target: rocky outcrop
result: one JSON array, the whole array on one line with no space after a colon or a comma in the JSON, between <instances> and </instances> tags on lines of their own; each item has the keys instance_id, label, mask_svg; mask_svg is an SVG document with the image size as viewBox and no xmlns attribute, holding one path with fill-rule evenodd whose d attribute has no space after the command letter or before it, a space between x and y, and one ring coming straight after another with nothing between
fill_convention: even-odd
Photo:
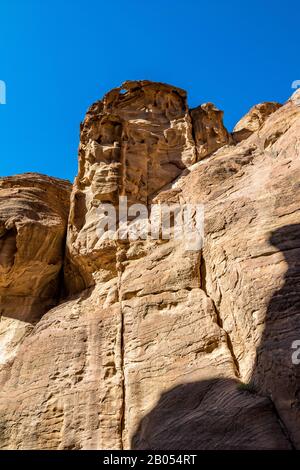
<instances>
[{"instance_id":1,"label":"rocky outcrop","mask_svg":"<svg viewBox=\"0 0 300 470\"><path fill-rule=\"evenodd\" d=\"M232 136L235 143L241 142L243 140L249 137L253 132L257 132L263 125L268 117L274 112L281 107L281 104L274 102L266 102L253 106L247 114L236 124L233 130Z\"/></svg>"},{"instance_id":2,"label":"rocky outcrop","mask_svg":"<svg viewBox=\"0 0 300 470\"><path fill-rule=\"evenodd\" d=\"M62 290L62 271L65 248L65 243L71 186L68 182L33 173L29 173L0 179L0 346L0 374L4 381L18 353L19 347L24 339L33 329L33 325L38 322L45 312L57 304ZM30 365L28 372L32 369Z\"/></svg>"},{"instance_id":3,"label":"rocky outcrop","mask_svg":"<svg viewBox=\"0 0 300 470\"><path fill-rule=\"evenodd\" d=\"M79 173L74 184L67 244L66 283L69 292L79 291L94 284L96 275L98 281L116 277L115 252L98 240L95 226L98 222L97 209L101 203L108 202L116 206L120 195L127 195L129 206L137 202L147 204L156 192L179 176L184 169L196 162L196 152L192 134L192 127L184 91L164 84L142 81L124 83L122 87L113 90L106 95L103 100L94 104L90 109L81 128L81 139L79 153Z\"/></svg>"},{"instance_id":4,"label":"rocky outcrop","mask_svg":"<svg viewBox=\"0 0 300 470\"><path fill-rule=\"evenodd\" d=\"M69 203L71 186L68 182L36 174L24 174L0 179L0 313L5 317L10 317L29 322L38 320L45 312L55 305L60 294L60 274L64 257L66 229L69 207Z\"/></svg>"},{"instance_id":5,"label":"rocky outcrop","mask_svg":"<svg viewBox=\"0 0 300 470\"><path fill-rule=\"evenodd\" d=\"M104 99L91 107L81 128L78 175L72 191L64 271L64 290L69 297L50 310L34 325L24 321L15 326L11 318L1 318L0 347L8 352L2 358L0 369L0 444L1 448L36 449L291 449L300 447L299 422L300 367L292 362L292 343L300 338L299 239L300 228L299 155L300 107L292 100L268 115L238 145L222 125L222 113L211 105L204 105L189 113L184 92L171 86L144 81L128 82L107 94ZM203 250L188 250L182 240L172 239L123 240L98 238L99 204L110 202L117 208L119 196L127 196L129 204L205 204L205 234ZM9 238L2 259L8 260L12 244Z\"/></svg>"},{"instance_id":6,"label":"rocky outcrop","mask_svg":"<svg viewBox=\"0 0 300 470\"><path fill-rule=\"evenodd\" d=\"M193 127L195 143L197 154L197 161L208 156L225 145L231 143L231 137L223 123L223 111L221 111L211 103L206 103L191 110L191 115Z\"/></svg>"}]
</instances>

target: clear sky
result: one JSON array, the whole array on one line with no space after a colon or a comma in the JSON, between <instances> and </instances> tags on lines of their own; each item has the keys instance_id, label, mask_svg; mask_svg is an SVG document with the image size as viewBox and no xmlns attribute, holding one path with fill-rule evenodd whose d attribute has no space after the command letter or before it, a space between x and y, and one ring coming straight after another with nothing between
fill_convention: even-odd
<instances>
[{"instance_id":1,"label":"clear sky","mask_svg":"<svg viewBox=\"0 0 300 470\"><path fill-rule=\"evenodd\" d=\"M214 1L178 0L104 0L0 0L0 80L6 81L6 105L0 105L0 176L30 171L39 172L72 180L77 172L77 152L79 137L79 125L88 107L110 89L129 79L147 79L166 82L187 89L191 107L210 101L225 111L225 123L230 130L242 115L254 104L269 100L284 101L292 94L291 83L300 78L299 32L300 2L289 0Z\"/></svg>"}]
</instances>

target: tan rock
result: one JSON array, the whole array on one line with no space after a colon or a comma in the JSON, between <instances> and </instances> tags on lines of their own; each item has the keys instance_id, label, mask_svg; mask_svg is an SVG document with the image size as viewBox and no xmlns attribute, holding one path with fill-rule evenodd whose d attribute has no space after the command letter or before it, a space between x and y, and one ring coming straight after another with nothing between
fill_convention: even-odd
<instances>
[{"instance_id":1,"label":"tan rock","mask_svg":"<svg viewBox=\"0 0 300 470\"><path fill-rule=\"evenodd\" d=\"M0 179L0 315L24 321L34 321L38 319L52 306L56 304L60 293L59 277L63 262L67 219L71 186L68 182L36 174L28 174Z\"/></svg>"},{"instance_id":2,"label":"tan rock","mask_svg":"<svg viewBox=\"0 0 300 470\"><path fill-rule=\"evenodd\" d=\"M176 183L176 188L159 196L160 200L183 197L188 201L202 201L205 205L206 220L205 225L206 234L202 262L202 287L214 304L219 317L219 322L228 335L231 350L238 364L239 378L242 382L250 383L259 395L268 397L292 446L299 448L300 443L299 424L299 397L300 383L299 366L292 362L292 345L300 336L300 323L299 319L300 305L299 275L300 195L299 187L300 167L299 150L300 108L289 102L268 118L261 130L232 150L227 148L220 149L211 160L198 163L191 168L190 174ZM254 448L261 445L268 447L271 443L266 441L262 444L252 443Z\"/></svg>"},{"instance_id":3,"label":"tan rock","mask_svg":"<svg viewBox=\"0 0 300 470\"><path fill-rule=\"evenodd\" d=\"M93 105L88 112L81 129L81 140L79 154L79 174L74 185L69 226L67 246L66 285L71 293L95 284L95 274L98 280L106 280L115 276L115 252L111 246L99 245L95 227L98 222L97 209L100 203L110 202L117 206L119 195L127 195L129 205L136 202L148 203L149 198L161 188L179 176L182 170L196 161L196 154L192 134L192 128L184 91L168 85L146 81L124 83L121 88L114 89L105 96L103 100Z\"/></svg>"},{"instance_id":4,"label":"tan rock","mask_svg":"<svg viewBox=\"0 0 300 470\"><path fill-rule=\"evenodd\" d=\"M193 130L183 91L166 85L144 81L124 83L125 92L116 88L90 109L81 129L80 170L73 189L67 241L65 280L68 292L77 294L46 313L35 326L23 324L20 319L4 319L0 324L0 391L0 444L3 449L282 449L300 448L299 421L299 366L292 362L292 342L300 339L299 241L300 237L299 146L300 109L292 100L272 114L245 140L234 146L223 127L220 112L212 108L201 108L197 115L198 134ZM130 203L203 203L205 207L205 238L203 251L188 251L180 240L100 241L97 232L97 203L111 201L116 207L119 195L127 195ZM210 157L196 162L204 148ZM12 243L8 238L5 259L9 258Z\"/></svg>"},{"instance_id":5,"label":"tan rock","mask_svg":"<svg viewBox=\"0 0 300 470\"><path fill-rule=\"evenodd\" d=\"M278 109L281 107L281 104L274 102L266 102L253 106L250 110L235 126L232 134L234 142L237 143L249 137L253 132L258 131L263 125L268 117Z\"/></svg>"},{"instance_id":6,"label":"tan rock","mask_svg":"<svg viewBox=\"0 0 300 470\"><path fill-rule=\"evenodd\" d=\"M191 110L191 115L197 154L197 160L200 160L206 157L225 145L231 143L231 138L223 123L223 112L217 108L211 103L205 103L198 107Z\"/></svg>"},{"instance_id":7,"label":"tan rock","mask_svg":"<svg viewBox=\"0 0 300 470\"><path fill-rule=\"evenodd\" d=\"M98 288L91 292L87 292L79 299L73 299L48 312L18 346L18 352L13 362L2 364L0 403L0 448L11 449L91 449L104 448L117 449L121 447L120 426L122 414L122 390L120 352L120 335L121 321L118 305L109 299L109 289L114 290L112 284L105 289Z\"/></svg>"}]
</instances>

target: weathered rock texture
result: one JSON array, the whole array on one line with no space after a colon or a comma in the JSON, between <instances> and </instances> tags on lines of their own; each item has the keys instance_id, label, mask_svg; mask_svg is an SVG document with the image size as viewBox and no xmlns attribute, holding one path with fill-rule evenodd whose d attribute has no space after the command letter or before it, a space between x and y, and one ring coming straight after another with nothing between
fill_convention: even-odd
<instances>
[{"instance_id":1,"label":"weathered rock texture","mask_svg":"<svg viewBox=\"0 0 300 470\"><path fill-rule=\"evenodd\" d=\"M104 99L91 107L82 126L79 156L79 173L73 188L66 248L63 291L70 296L45 314L42 307L36 317L43 317L34 325L27 323L26 317L4 311L0 326L0 345L3 352L0 371L0 444L2 448L33 449L300 449L300 366L292 363L292 342L300 339L300 229L299 152L300 108L294 99L281 106L259 105L259 125L249 126L250 116L240 127L250 133L237 140L224 128L220 111L210 104L188 111L185 92L165 84L144 82L128 82L107 94ZM128 196L128 203L203 203L205 207L205 238L203 251L187 251L181 240L104 240L97 237L97 207L102 202L110 202L117 206L119 195ZM0 256L6 264L13 245L8 235ZM47 265L50 248L43 259Z\"/></svg>"},{"instance_id":2,"label":"weathered rock texture","mask_svg":"<svg viewBox=\"0 0 300 470\"><path fill-rule=\"evenodd\" d=\"M258 131L263 125L268 117L274 112L282 106L278 103L274 102L266 102L253 106L247 114L237 123L233 130L232 136L234 141L237 143L244 139L249 137L253 132Z\"/></svg>"},{"instance_id":3,"label":"weathered rock texture","mask_svg":"<svg viewBox=\"0 0 300 470\"><path fill-rule=\"evenodd\" d=\"M103 100L93 105L88 112L81 129L81 140L79 152L79 173L74 185L67 245L66 284L69 292L79 291L94 284L96 279L101 281L116 276L115 251L98 240L95 227L98 222L97 208L100 203L109 202L117 206L119 195L127 195L129 206L137 202L147 204L156 192L179 176L184 169L196 162L196 151L192 135L192 125L186 101L186 94L183 90L163 84L144 81L142 82L126 82L123 86L108 93Z\"/></svg>"},{"instance_id":4,"label":"weathered rock texture","mask_svg":"<svg viewBox=\"0 0 300 470\"><path fill-rule=\"evenodd\" d=\"M223 111L218 110L212 103L207 103L191 110L191 114L196 148L198 160L199 160L211 154L226 144L231 142L230 136L223 123Z\"/></svg>"},{"instance_id":5,"label":"weathered rock texture","mask_svg":"<svg viewBox=\"0 0 300 470\"><path fill-rule=\"evenodd\" d=\"M65 245L66 228L68 216L71 185L67 182L60 180L36 174L28 174L0 179L0 312L2 316L15 318L25 321L33 321L40 318L44 313L57 303L57 299L61 288L59 275L63 264Z\"/></svg>"}]
</instances>

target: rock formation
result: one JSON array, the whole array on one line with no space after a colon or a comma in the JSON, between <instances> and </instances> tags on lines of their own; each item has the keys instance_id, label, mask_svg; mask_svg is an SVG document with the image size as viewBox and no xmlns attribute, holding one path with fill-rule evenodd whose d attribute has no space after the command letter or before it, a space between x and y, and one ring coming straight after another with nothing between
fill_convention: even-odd
<instances>
[{"instance_id":1,"label":"rock formation","mask_svg":"<svg viewBox=\"0 0 300 470\"><path fill-rule=\"evenodd\" d=\"M0 294L1 316L15 318L28 322L41 318L44 313L56 304L60 293L60 274L64 258L66 229L69 210L69 203L71 186L68 182L31 173L22 175L0 179Z\"/></svg>"},{"instance_id":2,"label":"rock formation","mask_svg":"<svg viewBox=\"0 0 300 470\"><path fill-rule=\"evenodd\" d=\"M266 102L253 106L250 110L234 127L232 135L235 142L237 143L246 138L250 136L253 132L258 131L262 127L268 116L280 108L281 104L274 102Z\"/></svg>"},{"instance_id":3,"label":"rock formation","mask_svg":"<svg viewBox=\"0 0 300 470\"><path fill-rule=\"evenodd\" d=\"M90 108L82 125L79 155L79 172L72 190L66 245L64 241L68 202L69 186L64 182L36 175L27 175L3 179L0 186L1 203L0 276L1 300L0 347L0 448L7 449L300 449L300 366L292 362L292 343L300 339L300 229L299 152L300 107L292 98L283 106L273 103L264 103L253 108L231 134L223 127L222 112L209 103L189 111L184 91L165 84L141 81L128 82L110 92ZM109 203L118 208L119 196L127 196L128 204L205 204L204 245L202 251L191 251L178 239L121 240L100 238L97 229L100 204Z\"/></svg>"},{"instance_id":4,"label":"rock formation","mask_svg":"<svg viewBox=\"0 0 300 470\"><path fill-rule=\"evenodd\" d=\"M223 111L218 110L212 103L207 103L191 110L191 114L197 155L197 159L199 160L211 154L225 145L231 142L230 136L223 123Z\"/></svg>"}]
</instances>

